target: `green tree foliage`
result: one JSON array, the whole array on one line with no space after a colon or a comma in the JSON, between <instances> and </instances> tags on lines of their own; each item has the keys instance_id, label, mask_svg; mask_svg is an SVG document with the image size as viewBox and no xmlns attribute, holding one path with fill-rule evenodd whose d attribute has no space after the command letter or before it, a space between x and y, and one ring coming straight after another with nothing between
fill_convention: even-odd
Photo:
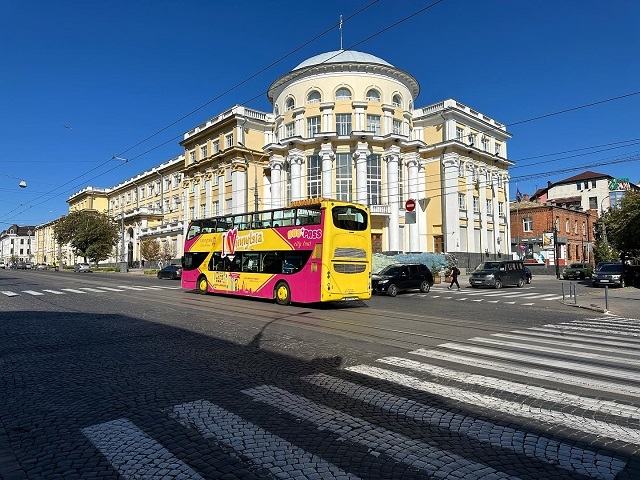
<instances>
[{"instance_id":1,"label":"green tree foliage","mask_svg":"<svg viewBox=\"0 0 640 480\"><path fill-rule=\"evenodd\" d=\"M118 243L119 233L119 227L108 215L93 211L84 211L69 212L69 215L61 217L54 226L54 234L58 244L69 244L76 255L95 263L108 258L112 254L113 248Z\"/></svg>"},{"instance_id":2,"label":"green tree foliage","mask_svg":"<svg viewBox=\"0 0 640 480\"><path fill-rule=\"evenodd\" d=\"M614 248L629 255L637 255L640 251L640 191L629 191L623 197L618 207L610 209L603 217L606 227L607 238Z\"/></svg>"},{"instance_id":3,"label":"green tree foliage","mask_svg":"<svg viewBox=\"0 0 640 480\"><path fill-rule=\"evenodd\" d=\"M146 238L141 241L140 248L141 256L145 259L151 261L159 260L162 258L162 254L160 242L158 240L151 238Z\"/></svg>"},{"instance_id":4,"label":"green tree foliage","mask_svg":"<svg viewBox=\"0 0 640 480\"><path fill-rule=\"evenodd\" d=\"M172 246L170 242L166 241L162 243L161 252L162 261L163 260L168 263L171 259L175 257L176 253Z\"/></svg>"},{"instance_id":5,"label":"green tree foliage","mask_svg":"<svg viewBox=\"0 0 640 480\"><path fill-rule=\"evenodd\" d=\"M596 263L601 262L608 262L613 261L619 258L618 252L613 248L609 242L604 239L604 237L601 237L595 242L593 250L594 258Z\"/></svg>"}]
</instances>

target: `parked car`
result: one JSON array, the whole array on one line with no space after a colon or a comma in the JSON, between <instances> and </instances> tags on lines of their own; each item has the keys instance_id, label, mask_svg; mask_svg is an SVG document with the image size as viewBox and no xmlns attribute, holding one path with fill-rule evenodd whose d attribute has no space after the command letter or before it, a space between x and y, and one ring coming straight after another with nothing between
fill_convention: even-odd
<instances>
[{"instance_id":1,"label":"parked car","mask_svg":"<svg viewBox=\"0 0 640 480\"><path fill-rule=\"evenodd\" d=\"M511 285L519 287L523 287L527 280L527 276L524 265L521 261L513 260L506 260L504 261L489 261L481 263L471 274L469 281L473 288L484 286L492 287L497 289Z\"/></svg>"},{"instance_id":2,"label":"parked car","mask_svg":"<svg viewBox=\"0 0 640 480\"><path fill-rule=\"evenodd\" d=\"M26 269L26 263L21 261L18 261L15 265L14 269Z\"/></svg>"},{"instance_id":3,"label":"parked car","mask_svg":"<svg viewBox=\"0 0 640 480\"><path fill-rule=\"evenodd\" d=\"M606 285L611 285L623 288L627 285L627 280L625 277L625 269L623 264L608 263L603 265L591 275L592 286L594 287Z\"/></svg>"},{"instance_id":4,"label":"parked car","mask_svg":"<svg viewBox=\"0 0 640 480\"><path fill-rule=\"evenodd\" d=\"M78 263L74 265L74 272L81 273L92 272L92 270L90 264L86 263Z\"/></svg>"},{"instance_id":5,"label":"parked car","mask_svg":"<svg viewBox=\"0 0 640 480\"><path fill-rule=\"evenodd\" d=\"M590 278L593 273L593 268L591 264L587 263L573 263L568 266L564 268L562 273L563 279L581 279Z\"/></svg>"},{"instance_id":6,"label":"parked car","mask_svg":"<svg viewBox=\"0 0 640 480\"><path fill-rule=\"evenodd\" d=\"M532 282L532 272L525 264L524 269L526 277L525 279L527 284L531 284Z\"/></svg>"},{"instance_id":7,"label":"parked car","mask_svg":"<svg viewBox=\"0 0 640 480\"><path fill-rule=\"evenodd\" d=\"M166 266L157 272L157 279L180 279L181 277L182 269L179 265L175 265L171 264Z\"/></svg>"},{"instance_id":8,"label":"parked car","mask_svg":"<svg viewBox=\"0 0 640 480\"><path fill-rule=\"evenodd\" d=\"M0 269L4 269L6 268L5 263L3 260L0 260Z\"/></svg>"},{"instance_id":9,"label":"parked car","mask_svg":"<svg viewBox=\"0 0 640 480\"><path fill-rule=\"evenodd\" d=\"M47 270L48 268L49 267L45 264L43 263L39 263L36 265L36 269L39 270Z\"/></svg>"},{"instance_id":10,"label":"parked car","mask_svg":"<svg viewBox=\"0 0 640 480\"><path fill-rule=\"evenodd\" d=\"M429 292L434 282L432 273L426 265L422 264L392 264L382 269L379 273L372 275L372 289L374 294L385 294L394 297L401 291L413 289L419 289L424 293Z\"/></svg>"},{"instance_id":11,"label":"parked car","mask_svg":"<svg viewBox=\"0 0 640 480\"><path fill-rule=\"evenodd\" d=\"M31 269L33 268L33 264L30 262L26 262L25 265L25 269Z\"/></svg>"}]
</instances>

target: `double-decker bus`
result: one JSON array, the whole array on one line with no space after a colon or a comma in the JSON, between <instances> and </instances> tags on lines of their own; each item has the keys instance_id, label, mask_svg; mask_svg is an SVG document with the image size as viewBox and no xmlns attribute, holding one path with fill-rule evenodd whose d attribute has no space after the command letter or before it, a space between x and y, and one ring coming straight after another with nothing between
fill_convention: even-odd
<instances>
[{"instance_id":1,"label":"double-decker bus","mask_svg":"<svg viewBox=\"0 0 640 480\"><path fill-rule=\"evenodd\" d=\"M327 302L370 299L371 293L371 243L369 209L365 206L353 203L327 199L315 198L297 201L284 208L194 220L190 224L185 240L181 286L186 289L194 289L202 293L207 292L273 299L279 304Z\"/></svg>"}]
</instances>

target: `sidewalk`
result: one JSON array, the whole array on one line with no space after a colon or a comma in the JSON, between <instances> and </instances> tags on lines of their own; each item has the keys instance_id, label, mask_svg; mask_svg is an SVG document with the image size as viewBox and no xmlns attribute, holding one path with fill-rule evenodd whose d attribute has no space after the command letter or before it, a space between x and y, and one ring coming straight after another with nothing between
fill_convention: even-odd
<instances>
[{"instance_id":1,"label":"sidewalk","mask_svg":"<svg viewBox=\"0 0 640 480\"><path fill-rule=\"evenodd\" d=\"M592 287L589 282L564 281L560 282L565 284L565 299L560 302L569 306L587 309L602 313L608 313L616 315L636 318L640 318L640 288L629 286L624 288L608 287ZM569 289L574 289L570 294Z\"/></svg>"}]
</instances>

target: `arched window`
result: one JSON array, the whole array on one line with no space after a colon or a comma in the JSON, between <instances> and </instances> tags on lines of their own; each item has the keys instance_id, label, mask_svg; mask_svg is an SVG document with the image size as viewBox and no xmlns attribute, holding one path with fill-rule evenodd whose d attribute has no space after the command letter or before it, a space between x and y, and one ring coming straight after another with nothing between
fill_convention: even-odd
<instances>
[{"instance_id":1,"label":"arched window","mask_svg":"<svg viewBox=\"0 0 640 480\"><path fill-rule=\"evenodd\" d=\"M402 99L399 94L395 94L392 99L392 102L393 106L402 108Z\"/></svg>"},{"instance_id":2,"label":"arched window","mask_svg":"<svg viewBox=\"0 0 640 480\"><path fill-rule=\"evenodd\" d=\"M307 103L317 103L321 101L321 95L319 91L316 90L312 90L307 96Z\"/></svg>"},{"instance_id":3,"label":"arched window","mask_svg":"<svg viewBox=\"0 0 640 480\"><path fill-rule=\"evenodd\" d=\"M351 100L351 93L349 89L342 87L344 88L339 88L336 93L336 100Z\"/></svg>"},{"instance_id":4,"label":"arched window","mask_svg":"<svg viewBox=\"0 0 640 480\"><path fill-rule=\"evenodd\" d=\"M371 89L367 91L366 98L367 101L380 102L380 93L375 89Z\"/></svg>"},{"instance_id":5,"label":"arched window","mask_svg":"<svg viewBox=\"0 0 640 480\"><path fill-rule=\"evenodd\" d=\"M295 105L294 100L294 99L290 97L286 99L285 106L285 111L289 111L293 109Z\"/></svg>"}]
</instances>

